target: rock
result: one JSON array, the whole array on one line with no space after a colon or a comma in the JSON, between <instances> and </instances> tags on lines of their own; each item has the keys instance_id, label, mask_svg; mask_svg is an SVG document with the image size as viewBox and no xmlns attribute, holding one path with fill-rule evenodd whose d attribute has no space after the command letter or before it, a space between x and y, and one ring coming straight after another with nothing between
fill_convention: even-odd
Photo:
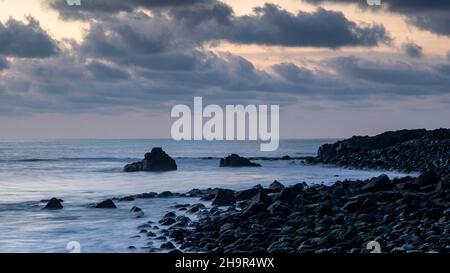
<instances>
[{"instance_id":1,"label":"rock","mask_svg":"<svg viewBox=\"0 0 450 273\"><path fill-rule=\"evenodd\" d=\"M297 196L297 192L291 187L286 188L282 189L278 198L278 200L283 201L281 202L289 203L293 201L296 197Z\"/></svg>"},{"instance_id":2,"label":"rock","mask_svg":"<svg viewBox=\"0 0 450 273\"><path fill-rule=\"evenodd\" d=\"M97 204L95 207L96 208L108 209L117 208L113 201L110 199L106 199L108 200L105 200Z\"/></svg>"},{"instance_id":3,"label":"rock","mask_svg":"<svg viewBox=\"0 0 450 273\"><path fill-rule=\"evenodd\" d=\"M134 206L133 206L130 211L131 212L136 216L134 217L140 218L144 216L145 215L142 209L138 207Z\"/></svg>"},{"instance_id":4,"label":"rock","mask_svg":"<svg viewBox=\"0 0 450 273\"><path fill-rule=\"evenodd\" d=\"M366 191L371 192L386 191L392 189L393 186L388 176L384 174L378 177L371 179L371 181L360 189L364 192Z\"/></svg>"},{"instance_id":5,"label":"rock","mask_svg":"<svg viewBox=\"0 0 450 273\"><path fill-rule=\"evenodd\" d=\"M174 249L176 248L173 244L172 242L166 242L162 244L161 245L161 249Z\"/></svg>"},{"instance_id":6,"label":"rock","mask_svg":"<svg viewBox=\"0 0 450 273\"><path fill-rule=\"evenodd\" d=\"M438 219L443 216L443 211L441 209L435 208L431 208L424 213L422 217L424 219L430 219L434 220Z\"/></svg>"},{"instance_id":7,"label":"rock","mask_svg":"<svg viewBox=\"0 0 450 273\"><path fill-rule=\"evenodd\" d=\"M237 192L236 191L235 197L236 201L248 200L252 198L254 196L259 192L262 190L257 188L252 188L250 189L245 190Z\"/></svg>"},{"instance_id":8,"label":"rock","mask_svg":"<svg viewBox=\"0 0 450 273\"><path fill-rule=\"evenodd\" d=\"M162 148L156 147L158 148L153 148L151 152L146 154L144 160L127 165L123 168L125 172L135 172L142 171L151 172L155 172L172 171L177 170L177 166L176 161L164 152Z\"/></svg>"},{"instance_id":9,"label":"rock","mask_svg":"<svg viewBox=\"0 0 450 273\"><path fill-rule=\"evenodd\" d=\"M119 198L118 201L125 202L130 202L135 200L135 198L130 196L124 196L126 197Z\"/></svg>"},{"instance_id":10,"label":"rock","mask_svg":"<svg viewBox=\"0 0 450 273\"><path fill-rule=\"evenodd\" d=\"M349 201L351 202L347 202L341 209L341 210L346 212L353 213L360 209L360 204L356 201Z\"/></svg>"},{"instance_id":11,"label":"rock","mask_svg":"<svg viewBox=\"0 0 450 273\"><path fill-rule=\"evenodd\" d=\"M234 191L226 189L218 189L212 202L212 205L223 206L229 206L235 203L236 200L234 195Z\"/></svg>"},{"instance_id":12,"label":"rock","mask_svg":"<svg viewBox=\"0 0 450 273\"><path fill-rule=\"evenodd\" d=\"M142 209L138 207L134 206L133 206L130 211L131 212L142 212Z\"/></svg>"},{"instance_id":13,"label":"rock","mask_svg":"<svg viewBox=\"0 0 450 273\"><path fill-rule=\"evenodd\" d=\"M132 196L136 198L143 199L154 198L158 196L158 194L154 192L150 192L146 193L143 193Z\"/></svg>"},{"instance_id":14,"label":"rock","mask_svg":"<svg viewBox=\"0 0 450 273\"><path fill-rule=\"evenodd\" d=\"M231 155L221 159L220 162L220 167L259 167L262 165L255 163L251 162L249 159L242 157L236 154L231 154Z\"/></svg>"},{"instance_id":15,"label":"rock","mask_svg":"<svg viewBox=\"0 0 450 273\"><path fill-rule=\"evenodd\" d=\"M282 190L286 187L276 180L274 182L269 185L269 190L270 190L277 192Z\"/></svg>"},{"instance_id":16,"label":"rock","mask_svg":"<svg viewBox=\"0 0 450 273\"><path fill-rule=\"evenodd\" d=\"M439 176L433 171L428 171L423 173L415 180L415 184L420 185L418 186L434 185L438 182L439 178Z\"/></svg>"},{"instance_id":17,"label":"rock","mask_svg":"<svg viewBox=\"0 0 450 273\"><path fill-rule=\"evenodd\" d=\"M124 166L123 171L126 172L138 172L143 170L143 163L141 162L136 162L134 163L128 164Z\"/></svg>"},{"instance_id":18,"label":"rock","mask_svg":"<svg viewBox=\"0 0 450 273\"><path fill-rule=\"evenodd\" d=\"M281 213L286 214L290 212L290 209L286 206L280 201L276 201L270 205L267 209L270 213Z\"/></svg>"},{"instance_id":19,"label":"rock","mask_svg":"<svg viewBox=\"0 0 450 273\"><path fill-rule=\"evenodd\" d=\"M62 209L63 207L61 203L62 200L55 198L51 198L48 202L44 208L47 209Z\"/></svg>"},{"instance_id":20,"label":"rock","mask_svg":"<svg viewBox=\"0 0 450 273\"><path fill-rule=\"evenodd\" d=\"M333 215L333 210L332 206L331 206L327 204L323 204L319 206L317 210L317 213L319 217L328 216Z\"/></svg>"},{"instance_id":21,"label":"rock","mask_svg":"<svg viewBox=\"0 0 450 273\"><path fill-rule=\"evenodd\" d=\"M409 172L416 171L420 172L431 171L435 172L440 175L450 174L450 166L449 162L450 154L450 129L438 129L430 131L423 129L417 129L415 130L402 130L391 132L386 132L372 137L366 136L357 136L331 144L326 144L321 146L318 151L318 156L307 161L314 163L319 163L334 164L346 167L367 168L392 170L392 169Z\"/></svg>"},{"instance_id":22,"label":"rock","mask_svg":"<svg viewBox=\"0 0 450 273\"><path fill-rule=\"evenodd\" d=\"M176 218L176 214L173 212L169 212L165 214L163 218Z\"/></svg>"},{"instance_id":23,"label":"rock","mask_svg":"<svg viewBox=\"0 0 450 273\"><path fill-rule=\"evenodd\" d=\"M167 218L164 218L158 222L162 225L165 225L166 226L174 224L176 221L175 219L170 217L165 217Z\"/></svg>"},{"instance_id":24,"label":"rock","mask_svg":"<svg viewBox=\"0 0 450 273\"><path fill-rule=\"evenodd\" d=\"M158 195L159 198L167 198L172 197L175 195L171 192L169 191L166 191L162 192L159 194Z\"/></svg>"}]
</instances>

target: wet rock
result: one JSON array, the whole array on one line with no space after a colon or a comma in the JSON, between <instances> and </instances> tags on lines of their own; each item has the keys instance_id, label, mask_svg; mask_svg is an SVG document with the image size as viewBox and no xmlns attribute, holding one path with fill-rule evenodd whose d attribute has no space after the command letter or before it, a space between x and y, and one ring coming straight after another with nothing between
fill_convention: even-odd
<instances>
[{"instance_id":1,"label":"wet rock","mask_svg":"<svg viewBox=\"0 0 450 273\"><path fill-rule=\"evenodd\" d=\"M176 248L172 242L168 242L161 244L161 249L174 249Z\"/></svg>"},{"instance_id":2,"label":"wet rock","mask_svg":"<svg viewBox=\"0 0 450 273\"><path fill-rule=\"evenodd\" d=\"M366 191L373 192L384 191L392 189L393 186L388 176L384 174L376 178L371 179L371 181L367 184L361 188L361 191Z\"/></svg>"},{"instance_id":3,"label":"wet rock","mask_svg":"<svg viewBox=\"0 0 450 273\"><path fill-rule=\"evenodd\" d=\"M153 148L151 152L146 154L144 160L127 165L123 168L125 172L136 172L140 171L153 172L172 171L177 170L177 165L174 159L165 153L162 148L156 147L158 148Z\"/></svg>"},{"instance_id":4,"label":"wet rock","mask_svg":"<svg viewBox=\"0 0 450 273\"><path fill-rule=\"evenodd\" d=\"M140 218L144 216L145 215L142 209L138 207L134 206L130 209L130 212L134 214L137 218Z\"/></svg>"},{"instance_id":5,"label":"wet rock","mask_svg":"<svg viewBox=\"0 0 450 273\"><path fill-rule=\"evenodd\" d=\"M62 203L61 205L62 200L55 198L51 198L53 199L50 199L44 208L47 209L61 209L63 208Z\"/></svg>"},{"instance_id":6,"label":"wet rock","mask_svg":"<svg viewBox=\"0 0 450 273\"><path fill-rule=\"evenodd\" d=\"M113 201L110 199L106 199L108 200L105 200L99 203L95 206L95 208L110 209L112 209L117 208Z\"/></svg>"},{"instance_id":7,"label":"wet rock","mask_svg":"<svg viewBox=\"0 0 450 273\"><path fill-rule=\"evenodd\" d=\"M218 189L212 202L213 205L222 206L229 206L235 203L236 200L234 195L234 191L225 189Z\"/></svg>"},{"instance_id":8,"label":"wet rock","mask_svg":"<svg viewBox=\"0 0 450 273\"><path fill-rule=\"evenodd\" d=\"M255 163L251 162L249 159L242 157L236 154L231 154L231 155L221 159L220 162L220 167L259 167L262 165Z\"/></svg>"},{"instance_id":9,"label":"wet rock","mask_svg":"<svg viewBox=\"0 0 450 273\"><path fill-rule=\"evenodd\" d=\"M176 220L174 218L168 217L166 218L164 218L159 221L160 224L163 225L167 226L176 223Z\"/></svg>"},{"instance_id":10,"label":"wet rock","mask_svg":"<svg viewBox=\"0 0 450 273\"><path fill-rule=\"evenodd\" d=\"M259 192L262 190L258 188L252 188L250 189L245 190L237 192L236 191L235 197L236 201L248 200L252 198L254 196Z\"/></svg>"},{"instance_id":11,"label":"wet rock","mask_svg":"<svg viewBox=\"0 0 450 273\"><path fill-rule=\"evenodd\" d=\"M359 210L360 206L360 204L356 201L349 201L351 202L347 202L341 209L343 211L353 213Z\"/></svg>"},{"instance_id":12,"label":"wet rock","mask_svg":"<svg viewBox=\"0 0 450 273\"><path fill-rule=\"evenodd\" d=\"M278 192L284 189L286 187L276 180L274 182L269 185L269 190L271 190L277 192Z\"/></svg>"}]
</instances>

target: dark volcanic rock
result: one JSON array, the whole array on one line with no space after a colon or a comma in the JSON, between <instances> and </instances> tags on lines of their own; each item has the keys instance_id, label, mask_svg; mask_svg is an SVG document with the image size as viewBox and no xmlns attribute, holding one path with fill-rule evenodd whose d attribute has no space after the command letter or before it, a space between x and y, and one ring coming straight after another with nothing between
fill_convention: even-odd
<instances>
[{"instance_id":1,"label":"dark volcanic rock","mask_svg":"<svg viewBox=\"0 0 450 273\"><path fill-rule=\"evenodd\" d=\"M258 188L252 188L250 189L249 189L237 192L235 195L236 201L247 200L251 199L254 196L259 192L262 190Z\"/></svg>"},{"instance_id":2,"label":"dark volcanic rock","mask_svg":"<svg viewBox=\"0 0 450 273\"><path fill-rule=\"evenodd\" d=\"M378 177L371 179L369 183L365 185L361 188L361 191L377 192L380 191L388 190L392 189L393 186L388 176L383 174Z\"/></svg>"},{"instance_id":3,"label":"dark volcanic rock","mask_svg":"<svg viewBox=\"0 0 450 273\"><path fill-rule=\"evenodd\" d=\"M371 137L367 136L357 136L331 144L326 144L321 146L318 151L318 156L309 162L319 162L329 164L333 164L346 167L382 169L389 170L393 169L408 172L415 171L420 172L433 171L442 176L450 173L450 129L437 129L432 131L428 131L424 129L416 130L403 130L391 132L386 132L376 136Z\"/></svg>"},{"instance_id":4,"label":"dark volcanic rock","mask_svg":"<svg viewBox=\"0 0 450 273\"><path fill-rule=\"evenodd\" d=\"M226 189L218 189L212 202L213 205L222 206L228 206L234 204L236 200L234 195L234 191Z\"/></svg>"},{"instance_id":5,"label":"dark volcanic rock","mask_svg":"<svg viewBox=\"0 0 450 273\"><path fill-rule=\"evenodd\" d=\"M177 165L174 159L165 153L161 148L153 148L151 152L146 154L144 160L127 165L123 168L125 172L136 172L140 171L153 172L172 171L177 170Z\"/></svg>"},{"instance_id":6,"label":"dark volcanic rock","mask_svg":"<svg viewBox=\"0 0 450 273\"><path fill-rule=\"evenodd\" d=\"M384 176L374 178L363 181L349 181L337 182L330 186L322 185L305 186L303 183L285 188L278 192L269 189L257 188L257 193L249 200L242 201L241 210L234 209L234 204L227 209L204 209L192 220L179 216L168 221L178 223L170 226L166 235L188 252L241 253L325 253L334 252L367 253L367 243L376 239L382 246L382 252L449 252L450 234L449 224L450 208L449 176L437 176L428 174L418 178L405 177L391 180ZM402 183L408 183L432 186L431 191L411 190L396 186ZM231 191L225 195L231 198ZM249 190L246 195L253 193ZM228 192L222 189L222 193Z\"/></svg>"},{"instance_id":7,"label":"dark volcanic rock","mask_svg":"<svg viewBox=\"0 0 450 273\"><path fill-rule=\"evenodd\" d=\"M220 159L220 167L259 167L262 165L255 163L251 162L249 159L242 157L236 154L231 154L231 155L224 158Z\"/></svg>"},{"instance_id":8,"label":"dark volcanic rock","mask_svg":"<svg viewBox=\"0 0 450 273\"><path fill-rule=\"evenodd\" d=\"M53 199L50 199L44 208L47 209L62 209L63 207L61 203L61 200L56 198L51 198Z\"/></svg>"},{"instance_id":9,"label":"dark volcanic rock","mask_svg":"<svg viewBox=\"0 0 450 273\"><path fill-rule=\"evenodd\" d=\"M107 200L101 202L96 205L95 208L103 208L108 209L117 208L113 201L111 199L107 199Z\"/></svg>"},{"instance_id":10,"label":"dark volcanic rock","mask_svg":"<svg viewBox=\"0 0 450 273\"><path fill-rule=\"evenodd\" d=\"M284 185L283 185L279 182L276 180L274 182L269 185L269 190L278 191L280 191L284 189L285 188Z\"/></svg>"}]
</instances>

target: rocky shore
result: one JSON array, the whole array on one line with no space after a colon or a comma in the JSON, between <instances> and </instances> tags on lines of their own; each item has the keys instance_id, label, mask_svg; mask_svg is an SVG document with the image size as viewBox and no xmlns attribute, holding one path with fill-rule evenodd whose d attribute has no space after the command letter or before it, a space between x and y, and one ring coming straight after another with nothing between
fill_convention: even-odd
<instances>
[{"instance_id":1,"label":"rocky shore","mask_svg":"<svg viewBox=\"0 0 450 273\"><path fill-rule=\"evenodd\" d=\"M338 181L331 186L319 185L308 186L304 182L287 188L275 180L268 189L258 186L242 191L223 189L193 190L185 194L211 202L211 209L199 204L179 209L196 215L198 220L194 221L185 216L178 216L176 211L160 220L169 226L162 231L172 242L169 249L173 251L228 253L253 253L257 252L280 253L354 253L369 252L373 246L380 246L380 252L431 253L450 253L450 129L441 129L430 131L420 129L388 132L372 137L355 137L320 147L317 157L308 159L308 163L322 163L348 167L422 172L420 176L398 178L391 180L385 175L362 181Z\"/></svg>"},{"instance_id":2,"label":"rocky shore","mask_svg":"<svg viewBox=\"0 0 450 273\"><path fill-rule=\"evenodd\" d=\"M203 200L212 200L213 207L208 208L200 204L181 208L164 216L160 222L168 227L161 232L171 240L170 249L176 251L191 252L246 253L264 252L273 253L330 253L348 252L353 253L368 252L367 243L374 241L379 242L382 252L403 252L410 253L431 252L446 253L450 252L450 176L441 177L435 172L426 172L416 178L407 177L391 180L384 175L364 181L339 181L330 186L319 185L309 186L303 183L287 187L276 181L267 189L259 186L243 191L233 191L224 189L192 190L186 196L201 196ZM199 219L195 221L186 216L186 211Z\"/></svg>"},{"instance_id":3,"label":"rocky shore","mask_svg":"<svg viewBox=\"0 0 450 273\"><path fill-rule=\"evenodd\" d=\"M417 129L415 130L403 130L391 132L386 132L372 137L366 136L357 136L331 144L325 144L319 148L317 157L309 159L309 163L320 163L331 164L344 167L377 169L388 170L396 170L406 172L422 172L432 170L440 174L445 175L450 173L450 129L438 129L430 131L423 129Z\"/></svg>"},{"instance_id":4,"label":"rocky shore","mask_svg":"<svg viewBox=\"0 0 450 273\"><path fill-rule=\"evenodd\" d=\"M417 177L406 176L392 179L384 175L365 180L351 180L338 181L331 185L308 185L304 182L287 187L275 180L267 189L259 185L252 188L240 191L220 188L210 189L194 189L186 193L152 192L109 199L91 206L99 209L116 208L115 202L131 202L136 199L192 197L195 204L174 204L173 210L164 215L157 223L147 221L139 226L137 236L146 236L149 241L148 251L155 252L271 253L361 253L370 252L373 246L379 246L381 253L450 253L450 129L439 129L434 131L420 130L405 130L385 133L372 137L356 137L321 146L316 157L307 159L308 163L322 163L354 168L367 168L421 172ZM176 162L160 148L154 148L143 160L126 166L124 171L157 171L176 170ZM220 160L220 167L260 167L257 163L251 162L251 158L245 158L233 154ZM63 209L62 200L54 198L46 201L45 209ZM138 219L146 213L134 205L130 210ZM286 156L276 160L294 160ZM159 247L154 247L154 242L159 242ZM137 249L131 245L129 249Z\"/></svg>"}]
</instances>

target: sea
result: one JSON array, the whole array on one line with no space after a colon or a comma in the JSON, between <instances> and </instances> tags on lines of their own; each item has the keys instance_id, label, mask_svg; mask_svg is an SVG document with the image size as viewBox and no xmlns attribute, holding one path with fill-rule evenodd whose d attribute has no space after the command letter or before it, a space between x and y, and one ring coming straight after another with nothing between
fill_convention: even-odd
<instances>
[{"instance_id":1,"label":"sea","mask_svg":"<svg viewBox=\"0 0 450 273\"><path fill-rule=\"evenodd\" d=\"M276 152L260 152L260 142L236 141L184 141L145 139L81 139L0 140L0 253L56 253L77 252L100 253L157 252L159 242L139 233L142 223L155 222L147 226L158 234L157 222L166 212L175 211L175 204L192 204L202 202L198 199L185 197L167 198L137 199L131 202L116 202L118 209L94 209L92 205L106 199L140 193L169 191L182 193L195 188L201 189L219 187L238 190L258 185L267 186L276 179L286 186L302 182L310 184L330 184L338 180L370 178L384 173L391 177L405 176L401 173L349 169L320 165L307 165L301 160L255 160L263 166L259 168L219 168L219 158L235 153L248 157L279 157L287 155L294 157L315 156L319 146L325 143L333 143L336 139L317 139L281 140L279 148ZM158 173L123 173L123 166L142 159L153 147L161 147L177 161L178 171ZM45 201L53 197L62 199L64 208L60 210L44 210ZM134 205L143 209L145 215L138 217L129 211Z\"/></svg>"}]
</instances>

